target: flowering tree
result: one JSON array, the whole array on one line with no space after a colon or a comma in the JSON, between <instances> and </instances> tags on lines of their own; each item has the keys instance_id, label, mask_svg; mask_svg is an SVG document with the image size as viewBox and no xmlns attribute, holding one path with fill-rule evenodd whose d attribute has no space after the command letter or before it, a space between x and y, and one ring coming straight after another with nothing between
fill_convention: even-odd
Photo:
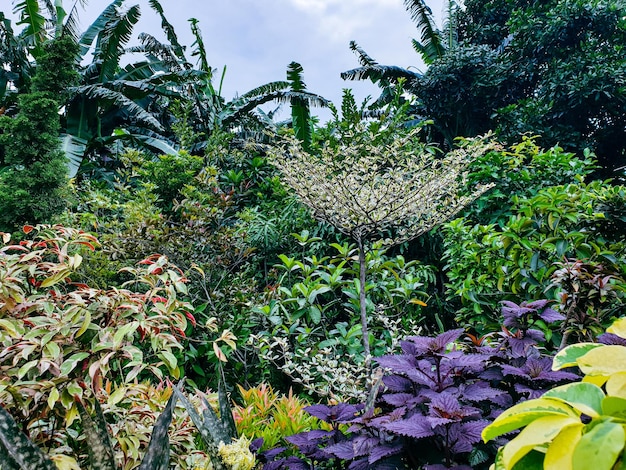
<instances>
[{"instance_id":1,"label":"flowering tree","mask_svg":"<svg viewBox=\"0 0 626 470\"><path fill-rule=\"evenodd\" d=\"M444 155L438 155L435 149L419 141L416 135L419 129L401 133L392 139L377 139L378 127L371 126L334 145L327 145L317 154L306 153L297 140L289 139L271 151L271 161L281 171L283 180L313 212L315 217L330 224L357 242L360 272L360 312L364 353L368 365L370 353L367 323L366 296L366 244L380 241L389 247L415 238L448 219L488 189L488 185L480 185L469 191L464 191L467 164L493 147L486 139L465 140L455 149Z\"/></svg>"}]
</instances>

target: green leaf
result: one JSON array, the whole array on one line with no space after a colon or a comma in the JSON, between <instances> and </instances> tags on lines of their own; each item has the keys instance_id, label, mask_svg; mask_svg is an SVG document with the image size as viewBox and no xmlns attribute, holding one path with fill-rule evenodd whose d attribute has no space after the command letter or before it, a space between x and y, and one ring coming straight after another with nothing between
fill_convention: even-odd
<instances>
[{"instance_id":1,"label":"green leaf","mask_svg":"<svg viewBox=\"0 0 626 470\"><path fill-rule=\"evenodd\" d=\"M64 361L61 365L60 369L61 375L66 376L76 367L77 363L88 357L89 357L89 353L85 352L80 352L74 354Z\"/></svg>"},{"instance_id":2,"label":"green leaf","mask_svg":"<svg viewBox=\"0 0 626 470\"><path fill-rule=\"evenodd\" d=\"M56 470L56 467L28 437L24 434L8 412L4 408L0 406L0 456L3 470Z\"/></svg>"},{"instance_id":3,"label":"green leaf","mask_svg":"<svg viewBox=\"0 0 626 470\"><path fill-rule=\"evenodd\" d=\"M160 359L162 359L170 371L174 371L177 367L177 359L170 351L162 350L164 351L160 351L157 355Z\"/></svg>"},{"instance_id":4,"label":"green leaf","mask_svg":"<svg viewBox=\"0 0 626 470\"><path fill-rule=\"evenodd\" d=\"M563 368L576 366L578 365L577 360L591 350L602 346L601 344L595 343L578 343L576 344L570 345L558 352L554 358L553 363L552 370L558 370Z\"/></svg>"},{"instance_id":5,"label":"green leaf","mask_svg":"<svg viewBox=\"0 0 626 470\"><path fill-rule=\"evenodd\" d=\"M482 438L486 442L499 436L527 425L537 419L552 415L561 415L577 419L578 421L578 415L568 406L556 400L544 398L529 400L518 404L506 410L501 414L489 425L482 431Z\"/></svg>"},{"instance_id":6,"label":"green leaf","mask_svg":"<svg viewBox=\"0 0 626 470\"><path fill-rule=\"evenodd\" d=\"M626 421L626 399L621 397L608 396L603 399L602 405L603 416L610 416Z\"/></svg>"},{"instance_id":7,"label":"green leaf","mask_svg":"<svg viewBox=\"0 0 626 470\"><path fill-rule=\"evenodd\" d=\"M550 398L558 400L569 405L575 409L591 417L599 417L602 413L602 402L605 397L605 395L601 388L594 384L582 382L577 382L564 385L551 389L542 395L542 398Z\"/></svg>"},{"instance_id":8,"label":"green leaf","mask_svg":"<svg viewBox=\"0 0 626 470\"><path fill-rule=\"evenodd\" d=\"M510 469L524 456L539 445L549 442L557 436L565 426L579 423L579 419L568 416L559 416L553 415L540 418L530 423L513 439L504 447L502 457L503 464L506 469Z\"/></svg>"},{"instance_id":9,"label":"green leaf","mask_svg":"<svg viewBox=\"0 0 626 470\"><path fill-rule=\"evenodd\" d=\"M588 432L583 435L580 440L574 451L573 460L573 470L611 470L624 448L625 436L623 425L609 421L605 421L597 424Z\"/></svg>"}]
</instances>

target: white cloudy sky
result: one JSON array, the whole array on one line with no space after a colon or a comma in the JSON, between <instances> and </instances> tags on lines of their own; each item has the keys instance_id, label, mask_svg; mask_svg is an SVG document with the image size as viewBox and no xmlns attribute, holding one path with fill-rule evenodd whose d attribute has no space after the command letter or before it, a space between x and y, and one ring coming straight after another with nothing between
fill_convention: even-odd
<instances>
[{"instance_id":1,"label":"white cloudy sky","mask_svg":"<svg viewBox=\"0 0 626 470\"><path fill-rule=\"evenodd\" d=\"M220 70L226 65L227 69L223 89L224 96L228 99L267 82L285 79L287 65L292 61L300 62L304 69L304 78L309 90L339 104L343 88L353 88L359 100L368 95L377 96L377 89L368 82L345 82L340 78L339 73L359 66L356 57L347 44L353 39L371 56L382 64L422 68L417 55L411 47L411 38L417 37L417 31L401 0L160 0L166 16L174 26L182 44L190 46L193 40L187 19L194 17L199 20L211 66ZM125 0L126 7L139 3L143 16L135 29L137 33L145 31L158 36L161 22L146 0ZM80 16L83 29L109 4L107 0L89 0L87 8ZM443 0L426 0L438 19L441 15ZM0 0L7 5L17 0ZM65 0L65 8L71 7L70 0Z\"/></svg>"}]
</instances>

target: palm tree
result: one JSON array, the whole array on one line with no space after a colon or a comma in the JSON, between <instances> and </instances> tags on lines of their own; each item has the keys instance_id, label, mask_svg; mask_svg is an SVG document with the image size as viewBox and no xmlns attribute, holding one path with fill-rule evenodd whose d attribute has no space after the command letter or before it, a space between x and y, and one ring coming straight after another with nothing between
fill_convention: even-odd
<instances>
[{"instance_id":1,"label":"palm tree","mask_svg":"<svg viewBox=\"0 0 626 470\"><path fill-rule=\"evenodd\" d=\"M428 66L455 48L457 44L455 18L459 5L455 0L447 0L447 19L441 31L436 25L431 9L424 0L404 0L405 6L420 33L420 40L412 39L412 45L422 61ZM379 98L372 104L372 108L380 108L390 103L396 93L395 89L401 81L404 91L419 96L420 80L424 77L422 73L397 66L382 65L368 55L355 41L350 41L350 47L356 54L361 65L362 66L342 73L341 77L345 80L359 80L368 79L379 86L382 92ZM413 113L420 114L419 107Z\"/></svg>"}]
</instances>

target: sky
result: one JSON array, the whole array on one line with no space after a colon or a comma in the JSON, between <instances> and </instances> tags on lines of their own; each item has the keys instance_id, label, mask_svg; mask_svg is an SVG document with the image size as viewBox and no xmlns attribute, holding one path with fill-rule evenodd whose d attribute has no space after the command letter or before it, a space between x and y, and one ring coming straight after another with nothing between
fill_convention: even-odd
<instances>
[{"instance_id":1,"label":"sky","mask_svg":"<svg viewBox=\"0 0 626 470\"><path fill-rule=\"evenodd\" d=\"M304 67L303 77L309 91L319 94L339 105L343 88L352 88L359 102L367 96L377 97L377 88L369 82L348 82L340 79L340 73L359 66L356 55L349 49L349 41L354 40L373 58L382 64L424 70L423 66L411 45L411 38L419 38L415 25L401 0L160 0L166 16L175 29L182 45L192 46L193 37L190 31L188 19L193 17L199 20L210 66L218 70L216 81L226 65L222 94L228 100L265 83L286 79L286 70L289 63L296 60ZM142 16L135 28L135 33L146 32L163 39L158 15L150 7L147 0L125 0L124 7L140 4ZM110 2L104 0L88 0L87 7L78 14L83 31ZM443 0L426 0L439 24L443 8ZM324 118L325 112L314 109L312 113ZM0 0L2 4L15 4L16 0ZM70 9L73 3L64 0L65 9Z\"/></svg>"}]
</instances>

